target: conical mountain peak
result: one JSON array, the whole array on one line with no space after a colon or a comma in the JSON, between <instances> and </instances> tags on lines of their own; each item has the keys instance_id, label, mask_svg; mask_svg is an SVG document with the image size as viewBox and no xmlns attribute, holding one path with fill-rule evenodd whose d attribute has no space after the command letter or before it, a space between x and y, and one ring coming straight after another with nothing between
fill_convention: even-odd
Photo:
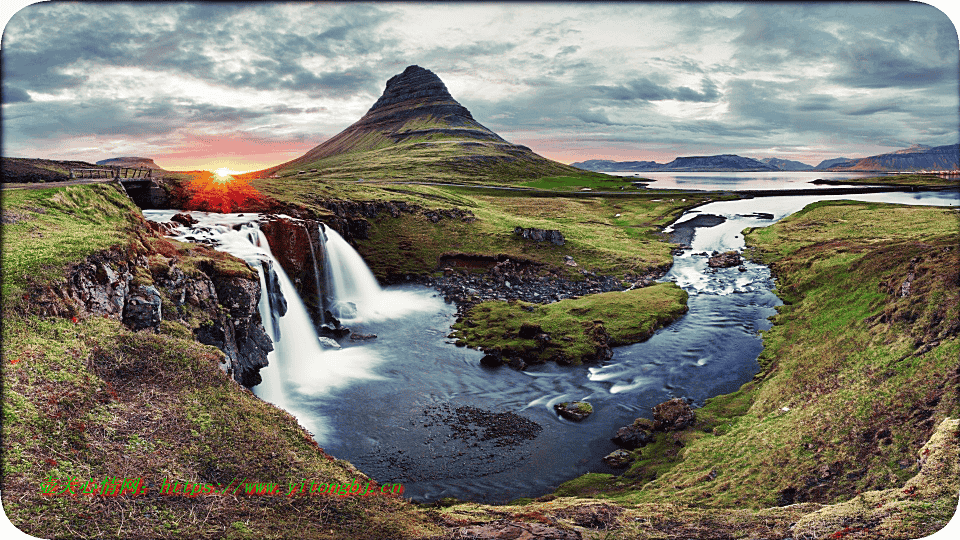
<instances>
[{"instance_id":1,"label":"conical mountain peak","mask_svg":"<svg viewBox=\"0 0 960 540\"><path fill-rule=\"evenodd\" d=\"M345 177L413 178L434 177L474 177L525 178L576 173L581 171L537 155L527 147L511 144L476 121L468 110L454 99L441 79L431 71L416 65L410 65L403 72L388 79L383 93L363 117L343 131L293 161L253 174L277 177L312 173L326 178Z\"/></svg>"},{"instance_id":2,"label":"conical mountain peak","mask_svg":"<svg viewBox=\"0 0 960 540\"><path fill-rule=\"evenodd\" d=\"M403 73L394 76L387 81L385 90L381 96L368 112L368 114L377 110L406 100L427 98L431 100L456 102L453 98L440 78L430 70L414 65L406 67Z\"/></svg>"}]
</instances>

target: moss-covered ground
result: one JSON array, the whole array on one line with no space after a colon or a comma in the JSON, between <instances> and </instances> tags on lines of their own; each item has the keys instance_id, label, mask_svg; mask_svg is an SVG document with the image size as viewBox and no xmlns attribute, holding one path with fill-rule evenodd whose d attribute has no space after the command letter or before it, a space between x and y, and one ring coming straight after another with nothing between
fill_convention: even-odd
<instances>
[{"instance_id":1,"label":"moss-covered ground","mask_svg":"<svg viewBox=\"0 0 960 540\"><path fill-rule=\"evenodd\" d=\"M573 279L581 279L580 269L606 275L637 275L671 265L670 245L664 242L658 231L690 207L717 199L716 195L691 195L667 192L630 194L618 197L585 196L562 192L531 194L517 191L484 189L477 187L409 184L397 185L302 179L279 182L261 179L251 181L264 194L283 202L308 208L321 218L331 213L320 204L325 200L378 201L400 200L429 209L457 208L470 211L476 219L469 222L445 218L435 224L422 214L403 214L396 219L383 212L372 220L368 239L357 241L356 247L379 279L406 274L428 274L439 271L439 255L449 252L510 256L545 264ZM516 226L559 230L566 239L564 246L526 241L513 233ZM579 265L575 268L564 265L564 256L572 256Z\"/></svg>"},{"instance_id":2,"label":"moss-covered ground","mask_svg":"<svg viewBox=\"0 0 960 540\"><path fill-rule=\"evenodd\" d=\"M642 341L686 312L687 294L673 283L662 283L653 286L625 291L603 293L541 305L531 304L522 301L508 302L502 301L484 302L470 309L460 321L454 325L454 336L468 346L498 352L507 357L518 357L529 363L541 363L551 361L578 365L596 356L598 347L606 346L606 335L609 335L609 345L616 346ZM549 341L540 340L524 331L524 327L538 329L549 336ZM603 342L598 342L598 327L603 329Z\"/></svg>"},{"instance_id":3,"label":"moss-covered ground","mask_svg":"<svg viewBox=\"0 0 960 540\"><path fill-rule=\"evenodd\" d=\"M956 189L960 184L960 180L957 176L947 177L943 177L933 174L896 174L882 176L859 178L851 178L834 182L840 184L855 184L901 186L935 188Z\"/></svg>"}]
</instances>

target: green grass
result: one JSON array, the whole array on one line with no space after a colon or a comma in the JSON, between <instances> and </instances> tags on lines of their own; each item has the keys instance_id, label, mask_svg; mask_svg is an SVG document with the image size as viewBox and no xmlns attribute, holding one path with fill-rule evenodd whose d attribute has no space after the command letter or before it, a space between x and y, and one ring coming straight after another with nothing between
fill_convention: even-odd
<instances>
[{"instance_id":1,"label":"green grass","mask_svg":"<svg viewBox=\"0 0 960 540\"><path fill-rule=\"evenodd\" d=\"M454 325L455 336L468 346L490 351L498 350L505 356L516 356L532 363L554 361L566 364L580 364L596 356L599 348L604 346L609 334L609 345L616 346L639 342L649 338L655 331L680 317L686 310L687 294L673 283L662 283L652 286L628 291L603 293L541 305L530 304L525 302L483 302L470 309L459 323ZM539 327L551 338L545 345L534 338L521 338L521 328L525 325Z\"/></svg>"},{"instance_id":2,"label":"green grass","mask_svg":"<svg viewBox=\"0 0 960 540\"><path fill-rule=\"evenodd\" d=\"M855 184L878 185L926 187L956 188L957 184L957 177L943 178L936 175L930 174L898 174L864 178L850 178L835 182L841 184Z\"/></svg>"},{"instance_id":3,"label":"green grass","mask_svg":"<svg viewBox=\"0 0 960 540\"><path fill-rule=\"evenodd\" d=\"M618 177L599 177L595 175L583 175L581 176L566 176L546 177L519 184L525 187L561 191L582 191L586 190L601 191L621 191L634 192L644 190L627 179L622 179Z\"/></svg>"},{"instance_id":4,"label":"green grass","mask_svg":"<svg viewBox=\"0 0 960 540\"><path fill-rule=\"evenodd\" d=\"M58 277L67 263L79 260L90 254L124 242L131 226L130 214L138 211L131 201L121 192L119 187L111 184L94 184L47 189L4 191L3 212L5 219L15 223L5 222L2 228L3 258L3 298L8 299L17 296L29 280L50 280Z\"/></svg>"}]
</instances>

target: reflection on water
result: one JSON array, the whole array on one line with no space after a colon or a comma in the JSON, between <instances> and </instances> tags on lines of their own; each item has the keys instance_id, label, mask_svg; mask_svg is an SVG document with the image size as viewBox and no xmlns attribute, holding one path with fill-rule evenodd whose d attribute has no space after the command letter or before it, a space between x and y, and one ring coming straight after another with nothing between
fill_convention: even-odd
<instances>
[{"instance_id":1,"label":"reflection on water","mask_svg":"<svg viewBox=\"0 0 960 540\"><path fill-rule=\"evenodd\" d=\"M830 172L818 171L774 171L772 172L614 172L610 174L636 179L645 182L653 180L645 185L651 189L710 190L774 190L821 189L825 187L839 187L812 184L811 182L818 179L840 181L852 178L864 178L885 176L885 173Z\"/></svg>"}]
</instances>

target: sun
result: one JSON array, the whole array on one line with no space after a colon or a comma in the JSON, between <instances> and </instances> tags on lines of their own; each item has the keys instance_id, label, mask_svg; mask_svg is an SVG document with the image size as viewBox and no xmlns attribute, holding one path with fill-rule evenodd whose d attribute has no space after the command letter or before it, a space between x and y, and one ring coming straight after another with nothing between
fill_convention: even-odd
<instances>
[{"instance_id":1,"label":"sun","mask_svg":"<svg viewBox=\"0 0 960 540\"><path fill-rule=\"evenodd\" d=\"M217 176L221 177L225 177L230 176L238 172L225 167L222 167L215 170L214 172Z\"/></svg>"}]
</instances>

